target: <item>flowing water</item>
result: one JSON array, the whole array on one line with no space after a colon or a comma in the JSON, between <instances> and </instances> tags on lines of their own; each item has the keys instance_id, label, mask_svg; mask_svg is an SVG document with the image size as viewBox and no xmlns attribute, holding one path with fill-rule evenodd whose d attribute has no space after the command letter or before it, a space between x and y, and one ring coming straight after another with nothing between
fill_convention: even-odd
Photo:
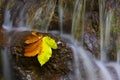
<instances>
[{"instance_id":1,"label":"flowing water","mask_svg":"<svg viewBox=\"0 0 120 80\"><path fill-rule=\"evenodd\" d=\"M100 70L100 76L102 77L99 77L103 80L113 80L110 74L110 73L104 64L105 63L97 62L96 62Z\"/></svg>"},{"instance_id":2,"label":"flowing water","mask_svg":"<svg viewBox=\"0 0 120 80\"><path fill-rule=\"evenodd\" d=\"M73 67L74 65L74 69L75 77L74 75L75 80L120 80L120 67L119 62L120 57L118 53L118 57L117 55L118 64L117 61L111 62L106 58L109 56L107 56L109 45L110 47L110 34L112 22L112 20L114 9L105 10L105 1L103 0L99 0L99 20L100 26L99 24L100 30L100 59L98 59L94 56L93 56L91 52L85 49L83 45L84 39L85 25L86 1L87 0L75 0L74 3L75 4L74 7L72 19L72 26L71 34L67 35L64 34L63 31L64 30L63 25L63 18L65 9L64 9L62 1L64 0L59 0L58 8L59 20L60 30L61 36L62 38L66 38L72 43L67 43L71 48L73 50L74 56L74 62ZM11 73L10 66L8 58L7 50L5 49L4 49L0 52L2 52L2 55L3 59L2 60L4 64L3 67L5 68L3 69L5 80L12 80L11 77L11 75L7 75ZM46 13L45 17L43 20L43 25L41 26L47 26L43 29L46 33L48 30L48 26L50 23L53 13L54 9L55 11L55 5L57 5L52 3L54 2L49 1L48 4L48 8L45 10L52 13L51 15L48 13ZM10 19L10 14L9 10L6 10L5 15L4 23L3 25L6 30L9 31L13 29L12 25L12 21ZM23 24L23 21L21 20L18 25L18 28L15 29L21 30L19 29L27 30L31 30L31 28L23 28L23 26L27 26L27 24ZM41 11L43 9L38 9L35 14L34 18L38 18L39 15L40 17ZM26 9L23 9L20 14L20 18L24 13L24 10ZM114 71L115 73L111 72ZM44 23L47 22L46 24ZM49 20L48 18L49 16Z\"/></svg>"},{"instance_id":3,"label":"flowing water","mask_svg":"<svg viewBox=\"0 0 120 80\"><path fill-rule=\"evenodd\" d=\"M103 31L104 27L104 10L102 9L105 9L105 2L103 0L99 0L99 15L100 19L99 17L100 21L99 19L100 23L100 47L101 59L102 61L106 61L105 58L106 60L106 55L104 49L104 42L103 44L104 38L104 29Z\"/></svg>"},{"instance_id":4,"label":"flowing water","mask_svg":"<svg viewBox=\"0 0 120 80\"><path fill-rule=\"evenodd\" d=\"M9 10L5 10L5 14L3 15L5 15L4 19L4 23L3 24L5 29L7 30L11 30L12 28L12 21L10 19L10 11Z\"/></svg>"},{"instance_id":5,"label":"flowing water","mask_svg":"<svg viewBox=\"0 0 120 80\"><path fill-rule=\"evenodd\" d=\"M80 0L76 0L74 8L73 16L72 21L72 31L71 32L73 33L71 33L73 37L73 38L77 38L75 39L79 41L81 36L80 34L82 34L80 32L82 31L80 26L81 24L80 23L81 17L81 13L82 9L81 11L82 7L82 2L81 4ZM77 33L78 33L78 34L77 35Z\"/></svg>"},{"instance_id":6,"label":"flowing water","mask_svg":"<svg viewBox=\"0 0 120 80\"><path fill-rule=\"evenodd\" d=\"M3 70L4 80L12 80L12 74L11 76L12 72L11 74L10 60L8 53L8 49L5 47L1 50L2 62L3 63L4 63L2 67L3 67Z\"/></svg>"},{"instance_id":7,"label":"flowing water","mask_svg":"<svg viewBox=\"0 0 120 80\"><path fill-rule=\"evenodd\" d=\"M59 15L59 19L60 31L61 35L63 35L63 2L64 1L60 0L59 0L58 4L59 2L58 9Z\"/></svg>"},{"instance_id":8,"label":"flowing water","mask_svg":"<svg viewBox=\"0 0 120 80\"><path fill-rule=\"evenodd\" d=\"M100 17L99 15L100 23L100 49L101 57L101 61L105 61L104 62L108 60L107 57L107 55L108 51L107 51L110 45L109 46L110 42L110 36L111 26L113 14L114 10L112 9L108 9L108 12L105 8L105 1L101 0L99 0L99 13Z\"/></svg>"}]
</instances>

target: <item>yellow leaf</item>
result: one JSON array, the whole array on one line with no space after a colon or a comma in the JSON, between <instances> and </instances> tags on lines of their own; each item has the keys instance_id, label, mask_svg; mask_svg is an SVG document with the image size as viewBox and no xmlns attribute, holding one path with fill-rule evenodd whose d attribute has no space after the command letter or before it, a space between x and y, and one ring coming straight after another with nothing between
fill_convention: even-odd
<instances>
[{"instance_id":1,"label":"yellow leaf","mask_svg":"<svg viewBox=\"0 0 120 80\"><path fill-rule=\"evenodd\" d=\"M59 48L58 47L55 41L55 40L48 36L44 37L44 40L48 46L49 45L51 48L55 49Z\"/></svg>"},{"instance_id":2,"label":"yellow leaf","mask_svg":"<svg viewBox=\"0 0 120 80\"><path fill-rule=\"evenodd\" d=\"M43 48L41 52L42 53L39 53L37 57L39 62L41 65L42 66L49 60L52 55L52 51L50 47L45 43L43 44Z\"/></svg>"},{"instance_id":3,"label":"yellow leaf","mask_svg":"<svg viewBox=\"0 0 120 80\"><path fill-rule=\"evenodd\" d=\"M51 38L47 36L45 36L44 38L43 36L42 43L42 49L41 53L39 53L37 57L39 62L41 65L42 66L49 60L52 55L52 51L51 48L57 49L57 45L54 39Z\"/></svg>"},{"instance_id":4,"label":"yellow leaf","mask_svg":"<svg viewBox=\"0 0 120 80\"><path fill-rule=\"evenodd\" d=\"M24 56L28 57L32 57L37 55L38 54L37 58L39 62L41 65L42 66L49 60L52 55L52 49L50 48L57 49L58 47L55 41L55 40L48 36L44 36L44 38L42 34L38 34L37 32L33 31L32 30L32 35L28 36L25 41L25 42L27 45L25 47L25 51Z\"/></svg>"}]
</instances>

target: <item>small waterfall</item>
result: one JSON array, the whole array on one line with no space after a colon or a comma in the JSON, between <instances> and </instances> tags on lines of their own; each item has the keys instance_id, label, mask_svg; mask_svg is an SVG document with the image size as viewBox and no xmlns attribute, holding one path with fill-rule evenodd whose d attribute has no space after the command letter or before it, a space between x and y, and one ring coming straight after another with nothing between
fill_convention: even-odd
<instances>
[{"instance_id":1,"label":"small waterfall","mask_svg":"<svg viewBox=\"0 0 120 80\"><path fill-rule=\"evenodd\" d=\"M103 0L99 0L99 12L100 26L100 50L101 56L100 54L101 58L101 61L105 61L104 62L108 61L107 57L108 49L110 45L110 36L111 26L113 14L114 10L113 9L105 10L105 1Z\"/></svg>"},{"instance_id":2,"label":"small waterfall","mask_svg":"<svg viewBox=\"0 0 120 80\"><path fill-rule=\"evenodd\" d=\"M113 10L109 10L107 14L106 21L106 26L105 30L106 28L105 33L105 45L104 43L106 50L105 52L107 53L108 52L107 49L109 48L110 44L110 36L111 26L113 13L114 11Z\"/></svg>"},{"instance_id":3,"label":"small waterfall","mask_svg":"<svg viewBox=\"0 0 120 80\"><path fill-rule=\"evenodd\" d=\"M76 48L72 45L71 46L71 47L74 53L75 53L74 56L74 67L75 79L78 80L82 80L80 69L80 66L78 54L76 54L77 52Z\"/></svg>"},{"instance_id":4,"label":"small waterfall","mask_svg":"<svg viewBox=\"0 0 120 80\"><path fill-rule=\"evenodd\" d=\"M120 29L119 20L120 18L118 17L117 16L115 23L116 28L117 32L116 30L117 38L116 42L117 48L117 63L120 64ZM117 7L117 6L116 5L116 7Z\"/></svg>"},{"instance_id":5,"label":"small waterfall","mask_svg":"<svg viewBox=\"0 0 120 80\"><path fill-rule=\"evenodd\" d=\"M85 17L85 12L86 4L86 0L76 0L75 2L73 15L72 20L72 31L71 32L73 33L71 33L74 39L75 38L77 42L78 40L78 44L81 43L79 44L83 45L83 41L84 31Z\"/></svg>"},{"instance_id":6,"label":"small waterfall","mask_svg":"<svg viewBox=\"0 0 120 80\"><path fill-rule=\"evenodd\" d=\"M85 10L86 6L86 0L83 1L83 2L82 15L82 30L81 41L81 45L83 45L84 34L84 30L85 26L84 27L85 23L85 12L86 8Z\"/></svg>"},{"instance_id":7,"label":"small waterfall","mask_svg":"<svg viewBox=\"0 0 120 80\"><path fill-rule=\"evenodd\" d=\"M10 19L10 11L6 9L5 12L4 16L4 20L3 27L8 31L10 31L12 28L13 27L12 22Z\"/></svg>"},{"instance_id":8,"label":"small waterfall","mask_svg":"<svg viewBox=\"0 0 120 80\"><path fill-rule=\"evenodd\" d=\"M18 18L19 18L19 21L16 26L19 27L20 27L23 26L21 27L25 26L23 27L27 26L28 22L27 14L25 12L29 4L25 4L21 10Z\"/></svg>"},{"instance_id":9,"label":"small waterfall","mask_svg":"<svg viewBox=\"0 0 120 80\"><path fill-rule=\"evenodd\" d=\"M103 0L99 0L99 12L100 26L100 47L101 59L102 61L106 61L106 55L104 51L104 42L103 44L104 38L104 32L103 34L104 30L103 31L104 27L104 19L103 18L104 14L102 13L104 13L105 5L105 1Z\"/></svg>"},{"instance_id":10,"label":"small waterfall","mask_svg":"<svg viewBox=\"0 0 120 80\"><path fill-rule=\"evenodd\" d=\"M90 56L91 56L93 55L89 55L87 54L91 54L91 53L87 51L81 46L77 45L77 43L71 36L67 35L62 35L62 37L68 40L70 40L70 44L67 44L72 48L74 55L74 66L75 80L97 80L97 78L95 66L93 61L95 60L93 58L92 60ZM85 73L84 74L80 72L84 72L81 70L85 69L84 70Z\"/></svg>"},{"instance_id":11,"label":"small waterfall","mask_svg":"<svg viewBox=\"0 0 120 80\"><path fill-rule=\"evenodd\" d=\"M1 53L3 66L3 70L4 80L14 80L12 78L12 74L10 64L10 58L9 53L7 47L3 47L5 48L1 49Z\"/></svg>"},{"instance_id":12,"label":"small waterfall","mask_svg":"<svg viewBox=\"0 0 120 80\"><path fill-rule=\"evenodd\" d=\"M37 0L35 2L33 1L20 1L16 2L14 6L12 7L14 8L9 9L9 7L7 6L8 10L6 10L5 19L4 25L5 24L7 24L5 23L10 24L6 22L8 21L11 22L12 29L21 28L21 27L25 29L25 31L27 26L27 30L29 30L33 29L39 31L47 32L49 28L50 22L52 21L52 17L53 17L56 5L56 1L55 0L47 1L49 0L44 0L42 4L37 3ZM40 6L41 7L35 8L34 12L30 13L29 14L29 10L31 10L32 4L36 4ZM8 1L9 5L8 3L9 6L10 4L13 1L12 0ZM11 27L6 27L9 28ZM33 7L35 7L34 5Z\"/></svg>"},{"instance_id":13,"label":"small waterfall","mask_svg":"<svg viewBox=\"0 0 120 80\"><path fill-rule=\"evenodd\" d=\"M117 63L120 64L120 51L118 49L117 54Z\"/></svg>"},{"instance_id":14,"label":"small waterfall","mask_svg":"<svg viewBox=\"0 0 120 80\"><path fill-rule=\"evenodd\" d=\"M63 8L64 8L63 5L63 0L59 0L58 5L59 18L59 20L60 32L61 36L63 33L63 13L64 15Z\"/></svg>"},{"instance_id":15,"label":"small waterfall","mask_svg":"<svg viewBox=\"0 0 120 80\"><path fill-rule=\"evenodd\" d=\"M112 67L116 72L118 76L118 80L120 80L120 65L115 63L111 63L107 64L107 66Z\"/></svg>"},{"instance_id":16,"label":"small waterfall","mask_svg":"<svg viewBox=\"0 0 120 80\"><path fill-rule=\"evenodd\" d=\"M74 63L75 75L75 79L78 80L120 80L120 72L119 68L120 70L120 65L115 62L116 63L109 62L111 63L104 63L101 61L99 61L95 59L90 57L90 56L92 56L87 54L91 54L91 53L80 46L76 45L75 41L72 39L68 39L73 41L70 41L74 43L68 45L72 46L71 47L74 53ZM115 75L111 74L111 73L108 68L109 67L115 68L114 69L116 73ZM83 72L83 68L86 70L84 70L85 72L84 74ZM85 76L86 74L86 78L83 77L83 75ZM68 38L66 35L64 38ZM82 70L81 67L83 67ZM116 76L118 77L113 77ZM69 38L71 38L70 36ZM96 68L97 67L99 68Z\"/></svg>"},{"instance_id":17,"label":"small waterfall","mask_svg":"<svg viewBox=\"0 0 120 80\"><path fill-rule=\"evenodd\" d=\"M87 54L91 54L89 52L80 46L75 45L77 44L73 45L75 42L74 43L70 45L73 50L74 54L74 59L75 63L74 61L75 74L76 78L74 79L79 80L119 80L119 79L113 79L113 78L110 73L106 65L110 65L108 66L116 68L115 69L116 74L117 72L117 76L118 78L120 77L119 72L119 68L120 68L118 64L114 63L115 64L104 63L95 59L93 59L89 56L92 56ZM83 67L85 70L84 69L85 73L83 73L83 69L80 68ZM83 75L86 77L85 79L83 76ZM98 68L95 67L97 66Z\"/></svg>"},{"instance_id":18,"label":"small waterfall","mask_svg":"<svg viewBox=\"0 0 120 80\"><path fill-rule=\"evenodd\" d=\"M82 47L78 46L76 46L77 51L78 49L78 55L77 53L78 59L80 57L82 59L83 63L83 67L85 68L85 72L86 74L87 80L96 80L96 76L94 66L90 58L91 57L87 57L89 56L85 53L87 53ZM88 51L88 53L89 53L89 52ZM75 52L75 54L76 54L76 53Z\"/></svg>"},{"instance_id":19,"label":"small waterfall","mask_svg":"<svg viewBox=\"0 0 120 80\"><path fill-rule=\"evenodd\" d=\"M85 26L86 12L86 4L87 0L77 0L73 1L74 5L74 9L72 14L72 22L71 29L72 27L71 34L69 34L69 37L64 34L64 30L63 21L64 13L65 11L63 1L65 0L59 0L58 3L58 15L59 13L58 19L59 17L60 33L62 38L66 38L68 40L67 44L70 46L73 51L74 58L74 62L73 67L74 65L75 80L114 80L114 78L112 74L110 72L109 67L112 67L116 73L115 76L117 76L117 78L115 78L115 80L120 80L120 64L117 63L120 63L120 52L118 49L117 56L117 62L111 62L107 60L108 56L107 56L109 45L110 47L110 40L111 34L110 36L112 23L112 18L114 14L114 9L110 8L107 11L105 8L105 0L99 0L99 15L100 39L100 55L101 59L99 60L95 57L88 51L84 47L83 45L84 41ZM45 0L46 5L44 6L46 7L42 8L41 7L36 10L34 15L32 19L31 20L31 24L34 24L34 20L41 20L37 23L41 22L40 26L38 26L37 31L39 31L48 32L49 26L53 16L57 3L56 1L52 0L51 1ZM24 23L24 15L26 8L28 4L25 4L19 16L20 18L20 22L18 22L18 26L17 28L13 28L13 24L11 20L10 19L10 11L6 9L5 14L3 27L8 31L15 30L20 30L22 31L27 30L31 30L35 28L28 28L29 24L30 24L28 20L26 20L27 17L28 19L28 15L29 14L25 15L25 20L28 22ZM9 56L7 48L3 48L1 52L2 54L3 68L4 76L5 80L12 80L11 69L10 67ZM27 79L32 79L30 78L29 78L29 74ZM43 14L43 11L45 11L45 14ZM24 27L25 26L27 27Z\"/></svg>"},{"instance_id":20,"label":"small waterfall","mask_svg":"<svg viewBox=\"0 0 120 80\"><path fill-rule=\"evenodd\" d=\"M101 77L99 78L103 78L100 80L113 80L109 72L102 62L98 62L100 61L96 62L96 63L98 66L100 70L100 75Z\"/></svg>"},{"instance_id":21,"label":"small waterfall","mask_svg":"<svg viewBox=\"0 0 120 80\"><path fill-rule=\"evenodd\" d=\"M75 4L74 9L72 20L72 31L71 32L73 33L71 33L73 37L74 38L78 40L79 41L80 40L80 36L81 32L80 34L81 29L80 22L81 18L81 14L82 4L80 0L76 0Z\"/></svg>"},{"instance_id":22,"label":"small waterfall","mask_svg":"<svg viewBox=\"0 0 120 80\"><path fill-rule=\"evenodd\" d=\"M104 63L104 62L108 62L108 58L107 60L108 54L108 49L110 45L110 40L111 36L110 34L112 23L112 19L114 11L115 10L111 8L105 9L105 1L103 0L99 0L99 11L100 33L100 57L101 57L100 61L99 61L95 59L91 59L90 55L86 55L90 53L89 52L83 48L81 43L83 43L84 27L85 29L84 23L85 25L85 12L86 4L86 0L76 0L75 2L73 15L72 20L72 29L71 34L72 34L71 38L66 39L68 40L72 40L70 45L74 53L74 67L76 80L120 80L119 77L120 77L119 72L119 64L116 63L116 62L112 65L108 63ZM114 78L113 76L115 76L111 74L107 66L105 65L109 65L109 67L113 67L114 68L118 78ZM83 72L80 68L81 68L81 65L85 68L84 73ZM86 74L86 79L83 78L83 73L85 76ZM95 69L95 65L97 66L97 70ZM60 26L61 28L62 29L63 29L62 26ZM62 10L61 13L62 14L63 14ZM59 17L62 18L64 16ZM61 24L59 25L63 25L63 23ZM82 62L84 64L81 64ZM63 19L59 19L61 20ZM82 28L81 26L82 24ZM63 35L64 37L64 34ZM76 40L73 40L74 39ZM118 59L119 61L119 58Z\"/></svg>"},{"instance_id":23,"label":"small waterfall","mask_svg":"<svg viewBox=\"0 0 120 80\"><path fill-rule=\"evenodd\" d=\"M8 32L12 30L23 31L27 30L31 30L31 28L22 26L18 25L20 26L16 28L14 27L13 26L13 22L14 21L10 20L11 15L10 14L10 10L6 9L5 11L4 18L3 28L6 29L7 33ZM22 22L21 25L23 25Z\"/></svg>"},{"instance_id":24,"label":"small waterfall","mask_svg":"<svg viewBox=\"0 0 120 80\"><path fill-rule=\"evenodd\" d=\"M43 25L42 26L44 30L45 28L45 32L47 32L51 21L54 14L54 12L56 5L56 1L52 0L51 1L47 0L49 1L46 0L47 4L46 12L45 16L43 20ZM46 23L47 21L47 25Z\"/></svg>"}]
</instances>

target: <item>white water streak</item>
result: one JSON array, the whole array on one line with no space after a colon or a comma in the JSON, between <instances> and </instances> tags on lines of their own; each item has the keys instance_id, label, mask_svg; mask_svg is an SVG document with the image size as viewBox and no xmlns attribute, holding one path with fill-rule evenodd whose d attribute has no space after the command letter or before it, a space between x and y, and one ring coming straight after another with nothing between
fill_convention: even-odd
<instances>
[{"instance_id":1,"label":"white water streak","mask_svg":"<svg viewBox=\"0 0 120 80\"><path fill-rule=\"evenodd\" d=\"M104 50L104 29L103 31L104 27L104 21L103 17L104 17L103 13L104 13L105 6L104 2L105 4L104 0L99 0L99 12L100 26L100 51L101 61L106 61L106 54Z\"/></svg>"},{"instance_id":2,"label":"white water streak","mask_svg":"<svg viewBox=\"0 0 120 80\"><path fill-rule=\"evenodd\" d=\"M100 74L102 79L100 80L113 80L109 72L105 66L102 62L96 61L97 66L100 68Z\"/></svg>"},{"instance_id":3,"label":"white water streak","mask_svg":"<svg viewBox=\"0 0 120 80\"><path fill-rule=\"evenodd\" d=\"M120 65L120 50L118 50L117 53L117 63L119 63Z\"/></svg>"},{"instance_id":4,"label":"white water streak","mask_svg":"<svg viewBox=\"0 0 120 80\"><path fill-rule=\"evenodd\" d=\"M84 68L85 66L85 71L87 75L88 78L86 79L91 80L96 80L97 78L96 77L95 68L94 70L94 65L93 65L91 60L89 56L87 54L86 49L85 51L82 47L78 46L77 47L78 53L78 57L81 57L83 62Z\"/></svg>"},{"instance_id":5,"label":"white water streak","mask_svg":"<svg viewBox=\"0 0 120 80\"><path fill-rule=\"evenodd\" d=\"M3 66L3 70L4 80L12 80L12 77L10 65L8 54L8 50L5 46L4 49L2 49L1 53Z\"/></svg>"},{"instance_id":6,"label":"white water streak","mask_svg":"<svg viewBox=\"0 0 120 80\"><path fill-rule=\"evenodd\" d=\"M58 9L59 15L59 19L60 31L61 36L63 33L63 0L59 0Z\"/></svg>"},{"instance_id":7,"label":"white water streak","mask_svg":"<svg viewBox=\"0 0 120 80\"><path fill-rule=\"evenodd\" d=\"M53 16L56 5L56 1L52 0L50 1L48 0L48 5L47 3L48 9L47 7L46 12L45 19L43 21L44 25L42 26L45 27L45 32L48 32L48 29ZM47 25L46 23L47 21Z\"/></svg>"},{"instance_id":8,"label":"white water streak","mask_svg":"<svg viewBox=\"0 0 120 80\"><path fill-rule=\"evenodd\" d=\"M83 45L84 35L84 31L85 25L84 27L85 23L85 14L86 4L86 0L83 1L83 5L82 16L82 30L81 41L81 45Z\"/></svg>"},{"instance_id":9,"label":"white water streak","mask_svg":"<svg viewBox=\"0 0 120 80\"><path fill-rule=\"evenodd\" d=\"M108 66L113 67L115 70L117 74L118 78L118 80L120 80L120 65L116 63L109 63Z\"/></svg>"},{"instance_id":10,"label":"white water streak","mask_svg":"<svg viewBox=\"0 0 120 80\"><path fill-rule=\"evenodd\" d=\"M4 19L3 27L8 31L10 31L12 28L12 21L10 19L10 11L9 10L5 10Z\"/></svg>"},{"instance_id":11,"label":"white water streak","mask_svg":"<svg viewBox=\"0 0 120 80\"><path fill-rule=\"evenodd\" d=\"M100 54L101 58L101 61L105 62L108 61L107 56L107 54L110 42L110 32L111 28L112 18L114 10L113 9L109 9L106 13L105 8L105 1L103 0L99 0L99 12L100 16L99 14L100 18L99 16L100 22L100 50L101 56Z\"/></svg>"},{"instance_id":12,"label":"white water streak","mask_svg":"<svg viewBox=\"0 0 120 80\"><path fill-rule=\"evenodd\" d=\"M27 14L25 14L25 10L26 10L28 4L25 4L22 9L19 16L19 22L17 24L18 27L21 27L22 25L22 27L27 25L27 21L28 23L27 19L28 20L27 18ZM26 20L26 21L25 22L25 20Z\"/></svg>"},{"instance_id":13,"label":"white water streak","mask_svg":"<svg viewBox=\"0 0 120 80\"><path fill-rule=\"evenodd\" d=\"M77 80L81 80L82 79L80 69L79 58L77 53L78 53L76 48L72 45L71 44L72 51L73 49L74 57L74 66L75 78Z\"/></svg>"},{"instance_id":14,"label":"white water streak","mask_svg":"<svg viewBox=\"0 0 120 80\"><path fill-rule=\"evenodd\" d=\"M106 21L106 25L105 38L105 48L108 49L110 41L110 33L112 20L113 12L113 10L109 10L107 14ZM106 52L107 54L107 49Z\"/></svg>"},{"instance_id":15,"label":"white water streak","mask_svg":"<svg viewBox=\"0 0 120 80\"><path fill-rule=\"evenodd\" d=\"M77 79L77 80L81 80L82 79L80 75L81 74L79 70L80 70L80 63L79 62L81 58L82 60L80 61L83 61L83 67L85 68L85 72L87 76L87 79L90 80L96 80L97 78L95 72L94 65L93 65L91 60L89 56L87 55L87 51L85 51L81 46L73 45L75 46L71 46L73 50L74 54L75 66L75 71Z\"/></svg>"},{"instance_id":16,"label":"white water streak","mask_svg":"<svg viewBox=\"0 0 120 80\"><path fill-rule=\"evenodd\" d=\"M80 28L80 22L81 10L82 6L80 0L76 0L76 1L73 14L72 21L72 33L71 33L74 38L75 38L75 34L78 28L79 26Z\"/></svg>"}]
</instances>

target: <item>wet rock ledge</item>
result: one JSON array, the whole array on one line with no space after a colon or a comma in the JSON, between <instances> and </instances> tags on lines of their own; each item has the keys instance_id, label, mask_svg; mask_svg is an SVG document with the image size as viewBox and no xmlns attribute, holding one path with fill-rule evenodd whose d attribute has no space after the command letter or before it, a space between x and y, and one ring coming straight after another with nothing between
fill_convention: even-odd
<instances>
[{"instance_id":1,"label":"wet rock ledge","mask_svg":"<svg viewBox=\"0 0 120 80\"><path fill-rule=\"evenodd\" d=\"M10 54L12 55L12 61L13 73L14 73L13 77L16 78L18 79L16 80L63 80L65 79L70 80L70 75L74 73L72 71L73 67L72 69L72 64L73 58L71 49L67 46L66 45L63 41L56 37L51 34L45 33L43 34L46 35L53 37L56 41L57 42L59 42L58 47L60 47L56 50L51 50L53 51L52 56L48 62L44 65L41 67L38 61L36 56L34 57L25 57L23 56L25 44L24 43L26 36L31 35L31 31L25 31L21 32L17 31L12 31L14 32L8 33L11 35L12 33L12 35L9 46L10 50Z\"/></svg>"}]
</instances>

